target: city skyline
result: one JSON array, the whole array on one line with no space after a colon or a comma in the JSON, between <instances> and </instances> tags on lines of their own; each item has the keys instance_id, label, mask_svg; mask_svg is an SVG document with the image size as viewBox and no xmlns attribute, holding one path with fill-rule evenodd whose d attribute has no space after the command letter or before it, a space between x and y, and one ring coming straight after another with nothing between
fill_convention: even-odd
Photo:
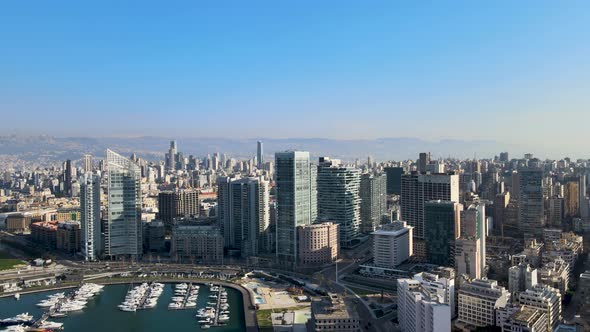
<instances>
[{"instance_id":1,"label":"city skyline","mask_svg":"<svg viewBox=\"0 0 590 332\"><path fill-rule=\"evenodd\" d=\"M416 137L424 139L489 140L519 144L528 147L540 144L550 153L560 152L566 138L550 134L560 122L567 126L569 147L582 149L584 126L590 119L590 112L586 112L589 67L584 63L590 50L587 44L578 42L587 38L588 3L572 1L567 7L545 2L526 2L503 2L486 5L463 2L452 4L399 4L379 1L368 7L348 2L302 3L295 5L260 2L229 7L189 3L164 8L148 2L140 8L133 6L80 5L60 3L42 4L26 9L20 4L6 4L1 25L6 46L0 57L0 68L5 74L0 80L0 110L12 119L8 134L124 137L150 135L169 136L171 132L192 136L222 137L214 124L230 119L251 120L248 126L233 125L243 121L230 121L226 127L235 139L253 137L288 138L374 139L380 137Z\"/></svg>"}]
</instances>

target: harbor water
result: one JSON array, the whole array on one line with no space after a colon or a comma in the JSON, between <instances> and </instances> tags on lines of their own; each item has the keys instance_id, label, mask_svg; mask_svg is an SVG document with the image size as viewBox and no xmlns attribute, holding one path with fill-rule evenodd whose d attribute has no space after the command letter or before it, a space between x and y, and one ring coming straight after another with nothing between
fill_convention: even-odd
<instances>
[{"instance_id":1,"label":"harbor water","mask_svg":"<svg viewBox=\"0 0 590 332\"><path fill-rule=\"evenodd\" d=\"M166 284L155 308L128 312L119 311L118 306L124 299L131 285L109 285L89 301L84 311L68 313L68 317L60 318L48 318L52 321L64 323L64 331L107 332L124 331L128 332L185 331L201 331L200 326L196 317L197 310L206 306L211 293L208 285L200 285L196 308L180 310L168 310L168 305L174 295L174 284ZM27 312L37 319L43 314L44 310L35 305L50 295L60 292L68 292L72 290L61 290L22 295L18 301L12 297L0 298L0 319L12 317L18 314ZM206 331L245 331L243 300L241 293L231 288L227 288L230 317L226 326L212 327Z\"/></svg>"}]
</instances>

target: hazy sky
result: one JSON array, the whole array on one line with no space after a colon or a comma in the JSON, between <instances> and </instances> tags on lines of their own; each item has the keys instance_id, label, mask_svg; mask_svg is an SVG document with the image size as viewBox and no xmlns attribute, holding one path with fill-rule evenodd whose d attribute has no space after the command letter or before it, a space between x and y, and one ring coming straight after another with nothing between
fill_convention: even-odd
<instances>
[{"instance_id":1,"label":"hazy sky","mask_svg":"<svg viewBox=\"0 0 590 332\"><path fill-rule=\"evenodd\" d=\"M8 1L0 3L0 109L3 133L108 136L166 135L171 136L292 137L363 138L410 136L431 139L451 138L514 141L522 145L541 144L552 150L565 144L587 148L590 113L590 1L185 1Z\"/></svg>"}]
</instances>

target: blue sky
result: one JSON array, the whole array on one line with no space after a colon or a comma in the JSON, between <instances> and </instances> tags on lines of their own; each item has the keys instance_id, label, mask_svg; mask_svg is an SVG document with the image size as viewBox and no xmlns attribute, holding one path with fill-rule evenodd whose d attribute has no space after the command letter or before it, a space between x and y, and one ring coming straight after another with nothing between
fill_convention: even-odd
<instances>
[{"instance_id":1,"label":"blue sky","mask_svg":"<svg viewBox=\"0 0 590 332\"><path fill-rule=\"evenodd\" d=\"M166 1L16 1L0 3L0 112L9 125L3 125L4 133L101 136L132 136L145 135L229 137L318 137L337 138L418 137L434 140L448 138L511 141L524 145L542 143L553 149L565 144L582 144L590 118L590 1Z\"/></svg>"}]
</instances>

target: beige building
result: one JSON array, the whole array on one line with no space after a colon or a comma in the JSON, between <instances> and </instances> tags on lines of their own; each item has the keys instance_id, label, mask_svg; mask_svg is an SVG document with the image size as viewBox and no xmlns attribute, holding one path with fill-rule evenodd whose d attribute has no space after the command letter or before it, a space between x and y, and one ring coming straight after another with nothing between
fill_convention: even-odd
<instances>
[{"instance_id":1,"label":"beige building","mask_svg":"<svg viewBox=\"0 0 590 332\"><path fill-rule=\"evenodd\" d=\"M563 259L559 258L554 261L549 262L543 265L542 268L538 269L538 273L539 283L558 289L562 294L566 294L569 288L569 284L570 266Z\"/></svg>"},{"instance_id":2,"label":"beige building","mask_svg":"<svg viewBox=\"0 0 590 332\"><path fill-rule=\"evenodd\" d=\"M562 318L562 313L561 294L557 289L544 285L538 284L532 288L520 293L519 298L519 304L529 306L538 309L547 315L547 330L552 332Z\"/></svg>"},{"instance_id":3,"label":"beige building","mask_svg":"<svg viewBox=\"0 0 590 332\"><path fill-rule=\"evenodd\" d=\"M29 231L31 222L32 220L31 216L24 213L18 214L12 214L8 216L5 221L6 225L6 230L10 232L21 233Z\"/></svg>"},{"instance_id":4,"label":"beige building","mask_svg":"<svg viewBox=\"0 0 590 332\"><path fill-rule=\"evenodd\" d=\"M345 303L343 298L337 294L329 293L327 297L313 300L312 304L311 317L310 321L308 323L308 331L321 332L325 331L352 332L361 332L358 312Z\"/></svg>"},{"instance_id":5,"label":"beige building","mask_svg":"<svg viewBox=\"0 0 590 332\"><path fill-rule=\"evenodd\" d=\"M299 264L307 266L328 264L336 261L339 254L339 225L331 222L322 223L299 226L297 230L298 234L298 250Z\"/></svg>"},{"instance_id":6,"label":"beige building","mask_svg":"<svg viewBox=\"0 0 590 332\"><path fill-rule=\"evenodd\" d=\"M547 317L546 313L534 308L526 306L523 306L516 312L509 317L501 326L503 332L543 332L547 331Z\"/></svg>"},{"instance_id":7,"label":"beige building","mask_svg":"<svg viewBox=\"0 0 590 332\"><path fill-rule=\"evenodd\" d=\"M481 251L481 240L474 237L470 237L466 238L460 238L455 240L455 264L456 270L458 275L464 274L468 275L472 279L478 279L482 277L483 271L483 266L481 265L483 253Z\"/></svg>"},{"instance_id":8,"label":"beige building","mask_svg":"<svg viewBox=\"0 0 590 332\"><path fill-rule=\"evenodd\" d=\"M470 328L492 326L496 325L496 311L506 306L510 297L510 293L504 287L498 286L498 282L494 280L480 279L464 284L459 291L458 304L458 321L463 327Z\"/></svg>"}]
</instances>

